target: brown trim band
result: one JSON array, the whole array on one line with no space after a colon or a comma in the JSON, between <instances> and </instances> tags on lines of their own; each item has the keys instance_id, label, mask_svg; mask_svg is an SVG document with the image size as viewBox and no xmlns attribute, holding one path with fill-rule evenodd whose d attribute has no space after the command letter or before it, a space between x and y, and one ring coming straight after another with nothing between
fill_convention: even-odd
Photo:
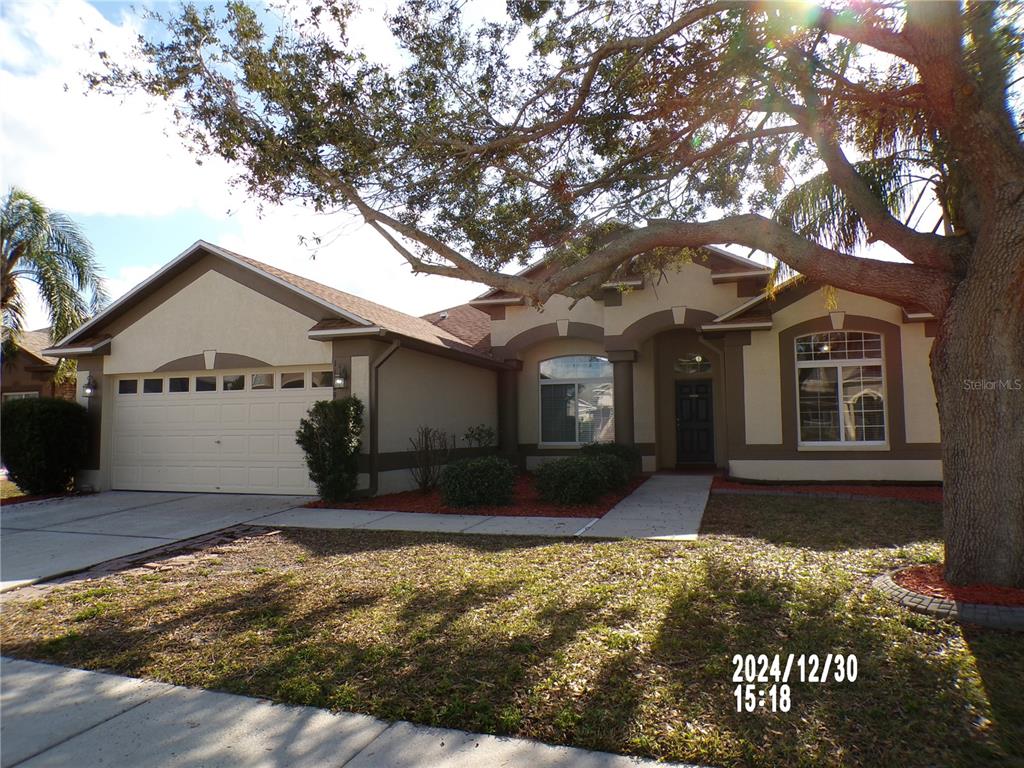
<instances>
[{"instance_id":1,"label":"brown trim band","mask_svg":"<svg viewBox=\"0 0 1024 768\"><path fill-rule=\"evenodd\" d=\"M580 448L569 447L561 448L544 448L538 447L538 444L519 444L519 451L522 456L550 456L554 457L563 456L573 456L579 454ZM633 447L640 451L642 456L656 456L655 443L635 443Z\"/></svg>"},{"instance_id":2,"label":"brown trim band","mask_svg":"<svg viewBox=\"0 0 1024 768\"><path fill-rule=\"evenodd\" d=\"M270 363L249 356L233 353L227 353L215 352L213 368L218 369L261 367L272 367ZM205 356L201 353L176 359L155 368L154 372L164 372L202 370L206 370Z\"/></svg>"}]
</instances>

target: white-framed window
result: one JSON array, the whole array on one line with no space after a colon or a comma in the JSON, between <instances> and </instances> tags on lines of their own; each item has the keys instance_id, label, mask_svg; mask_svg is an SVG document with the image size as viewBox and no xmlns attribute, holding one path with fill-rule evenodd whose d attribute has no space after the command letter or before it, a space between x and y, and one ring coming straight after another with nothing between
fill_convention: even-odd
<instances>
[{"instance_id":1,"label":"white-framed window","mask_svg":"<svg viewBox=\"0 0 1024 768\"><path fill-rule=\"evenodd\" d=\"M612 365L606 358L592 355L573 355L548 359L539 363L540 439L542 444L576 445L594 442L611 442L614 438L614 418Z\"/></svg>"},{"instance_id":2,"label":"white-framed window","mask_svg":"<svg viewBox=\"0 0 1024 768\"><path fill-rule=\"evenodd\" d=\"M832 446L846 444L869 445L884 445L886 440L885 374L881 334L857 331L830 331L800 336L795 341L798 425L798 441L803 446Z\"/></svg>"},{"instance_id":3,"label":"white-framed window","mask_svg":"<svg viewBox=\"0 0 1024 768\"><path fill-rule=\"evenodd\" d=\"M2 393L2 400L4 401L38 398L39 392L10 392L8 393Z\"/></svg>"}]
</instances>

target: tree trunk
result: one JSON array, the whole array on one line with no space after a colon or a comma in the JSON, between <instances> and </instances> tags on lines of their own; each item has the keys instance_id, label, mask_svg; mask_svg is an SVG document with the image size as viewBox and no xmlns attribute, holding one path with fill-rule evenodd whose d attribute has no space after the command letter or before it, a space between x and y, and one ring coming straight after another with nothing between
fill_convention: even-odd
<instances>
[{"instance_id":1,"label":"tree trunk","mask_svg":"<svg viewBox=\"0 0 1024 768\"><path fill-rule=\"evenodd\" d=\"M945 574L948 582L959 585L982 583L1024 587L1024 200L1011 198L980 236L963 279L958 285L941 320L932 353L932 369L942 430L944 486Z\"/></svg>"}]
</instances>

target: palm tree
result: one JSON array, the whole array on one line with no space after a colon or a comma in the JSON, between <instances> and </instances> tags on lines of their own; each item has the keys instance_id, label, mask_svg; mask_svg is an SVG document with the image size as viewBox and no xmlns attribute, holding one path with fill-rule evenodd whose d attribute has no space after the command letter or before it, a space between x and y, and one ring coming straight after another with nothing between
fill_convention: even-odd
<instances>
[{"instance_id":1,"label":"palm tree","mask_svg":"<svg viewBox=\"0 0 1024 768\"><path fill-rule=\"evenodd\" d=\"M5 356L17 348L18 337L23 328L25 306L21 291L22 279L35 283L50 315L52 337L56 340L66 336L106 303L107 296L92 246L76 223L65 214L49 210L35 198L19 188L11 187L0 208L0 304L3 324L3 345Z\"/></svg>"}]
</instances>

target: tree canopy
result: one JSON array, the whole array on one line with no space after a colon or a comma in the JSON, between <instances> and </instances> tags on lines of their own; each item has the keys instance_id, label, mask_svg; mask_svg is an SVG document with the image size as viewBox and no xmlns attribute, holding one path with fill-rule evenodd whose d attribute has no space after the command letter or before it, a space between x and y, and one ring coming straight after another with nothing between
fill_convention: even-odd
<instances>
[{"instance_id":1,"label":"tree canopy","mask_svg":"<svg viewBox=\"0 0 1024 768\"><path fill-rule=\"evenodd\" d=\"M468 19L462 3L410 0L388 20L403 57L397 66L374 61L349 33L355 2L327 0L268 14L240 2L203 10L189 4L159 20L166 33L140 42L140 60L111 62L90 80L100 90L139 89L174 100L183 130L200 153L215 153L237 163L248 190L266 200L301 199L323 210L344 206L359 211L418 271L477 280L543 301L553 293L588 296L625 260L641 252L671 259L682 247L732 242L769 252L803 274L941 311L952 287L945 274L956 270L981 230L986 191L978 187L979 161L1018 172L1024 165L1018 101L1010 99L1022 54L1018 7L978 1L966 4L864 0L854 3L683 1L580 2L511 0L501 19ZM502 268L541 256L561 259L565 267L540 280L501 274ZM875 239L890 245L914 265L855 261L844 256ZM908 226L906 213L939 212Z\"/></svg>"}]
</instances>

